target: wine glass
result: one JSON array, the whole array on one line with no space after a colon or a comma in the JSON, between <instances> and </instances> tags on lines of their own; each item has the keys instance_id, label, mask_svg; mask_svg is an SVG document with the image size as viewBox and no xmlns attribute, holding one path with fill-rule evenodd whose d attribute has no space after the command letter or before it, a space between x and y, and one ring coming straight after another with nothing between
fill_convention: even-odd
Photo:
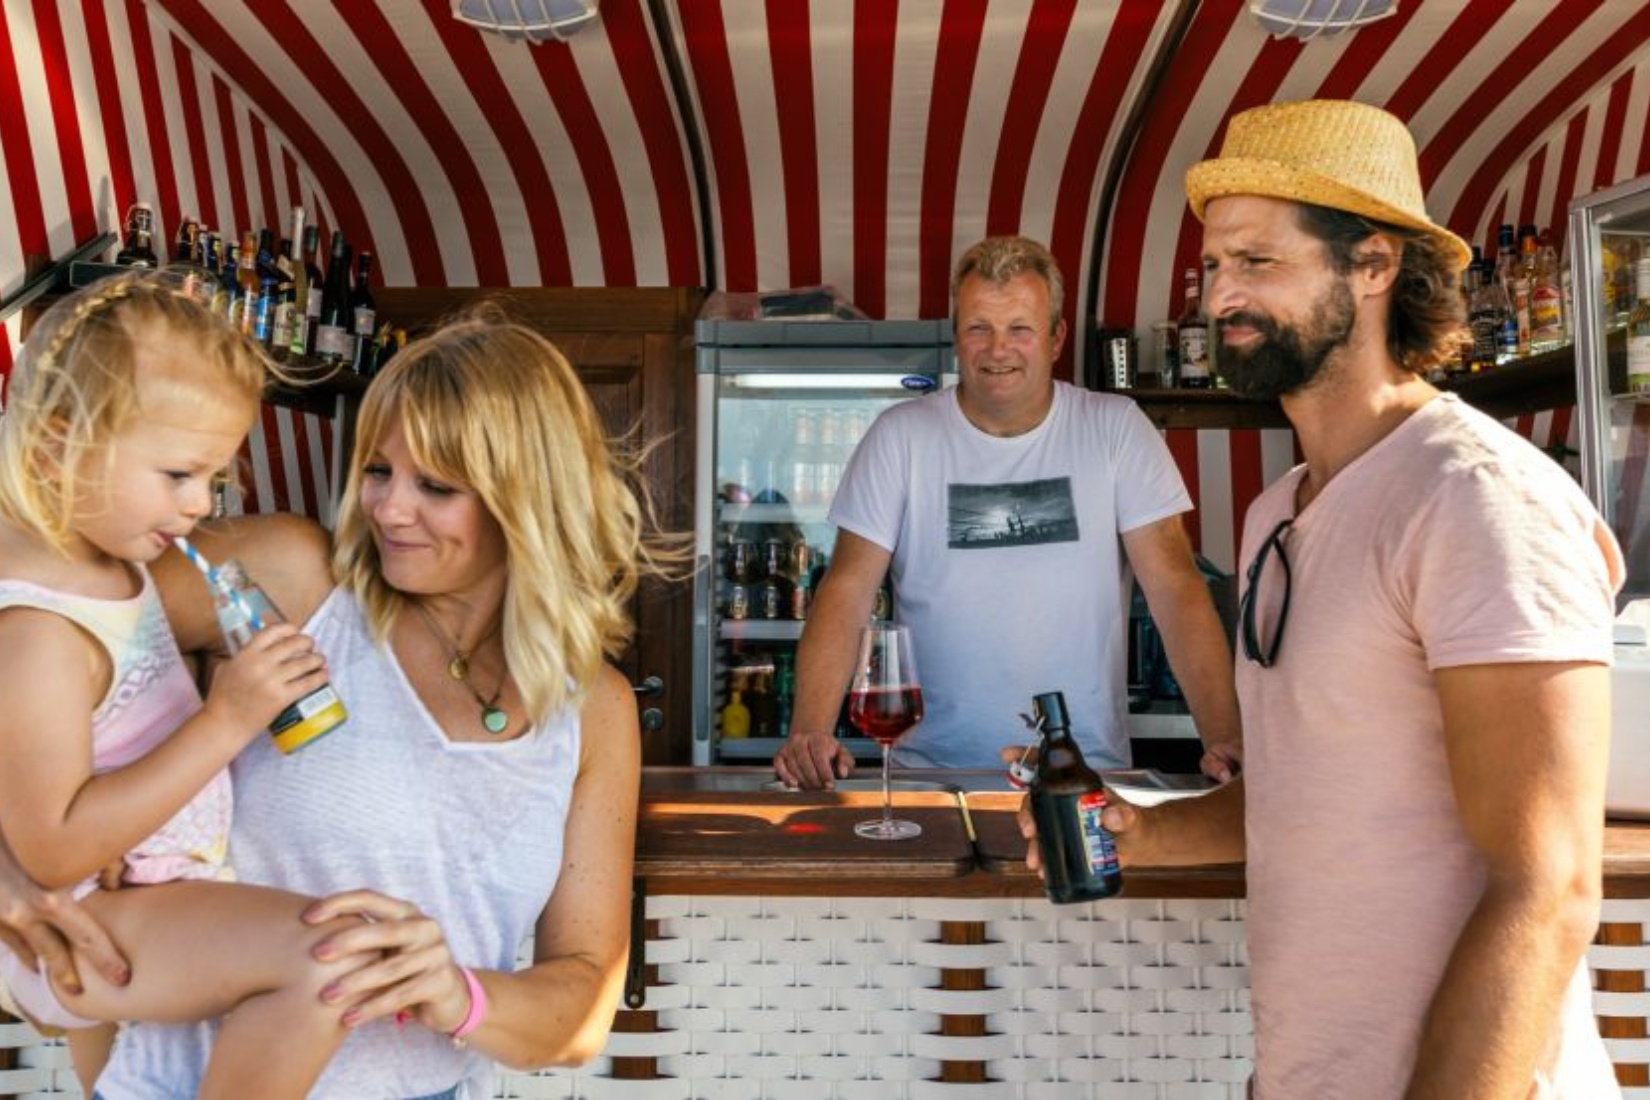
<instances>
[{"instance_id":1,"label":"wine glass","mask_svg":"<svg viewBox=\"0 0 1650 1100\"><path fill-rule=\"evenodd\" d=\"M856 824L855 834L871 839L892 840L911 838L921 834L921 826L911 821L895 820L892 815L890 785L890 746L923 718L923 699L908 628L888 623L876 623L862 629L856 668L849 690L849 720L864 735L879 742L882 752L883 812L881 818Z\"/></svg>"}]
</instances>

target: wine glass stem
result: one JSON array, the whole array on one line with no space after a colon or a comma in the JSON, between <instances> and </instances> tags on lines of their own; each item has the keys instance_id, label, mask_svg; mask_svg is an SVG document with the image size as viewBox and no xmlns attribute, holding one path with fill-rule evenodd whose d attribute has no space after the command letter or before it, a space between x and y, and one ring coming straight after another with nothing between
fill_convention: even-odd
<instances>
[{"instance_id":1,"label":"wine glass stem","mask_svg":"<svg viewBox=\"0 0 1650 1100\"><path fill-rule=\"evenodd\" d=\"M883 799L883 820L886 828L891 829L892 825L890 767L890 746L885 742L882 746L882 777Z\"/></svg>"}]
</instances>

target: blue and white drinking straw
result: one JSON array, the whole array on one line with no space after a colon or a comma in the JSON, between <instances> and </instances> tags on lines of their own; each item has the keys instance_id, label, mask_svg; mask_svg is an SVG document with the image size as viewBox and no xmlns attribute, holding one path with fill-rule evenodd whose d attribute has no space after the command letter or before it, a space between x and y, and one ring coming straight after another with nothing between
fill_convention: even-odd
<instances>
[{"instance_id":1,"label":"blue and white drinking straw","mask_svg":"<svg viewBox=\"0 0 1650 1100\"><path fill-rule=\"evenodd\" d=\"M236 588L223 584L216 570L198 550L183 536L175 536L172 541L177 548L196 566L214 589L226 592L231 602L245 617L249 625L254 632L261 630L264 625L261 618Z\"/></svg>"}]
</instances>

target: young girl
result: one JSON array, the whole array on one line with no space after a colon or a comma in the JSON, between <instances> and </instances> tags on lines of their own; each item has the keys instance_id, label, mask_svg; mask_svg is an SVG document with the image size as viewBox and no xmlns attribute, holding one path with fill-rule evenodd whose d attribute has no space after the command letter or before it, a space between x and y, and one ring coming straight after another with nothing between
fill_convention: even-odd
<instances>
[{"instance_id":1,"label":"young girl","mask_svg":"<svg viewBox=\"0 0 1650 1100\"><path fill-rule=\"evenodd\" d=\"M85 965L83 990L59 988L0 946L0 974L28 1016L45 1025L79 1030L104 1020L179 1022L225 1016L202 1090L202 1097L302 1097L345 1035L341 1005L324 1005L321 991L361 960L321 964L310 958L312 944L353 920L309 928L299 918L309 898L233 882L224 861L231 805L226 764L283 709L327 681L324 660L292 625L272 625L218 670L204 704L174 642L146 566L211 511L213 481L232 461L257 414L267 363L255 346L161 276L105 280L61 302L35 328L20 358L0 425L0 776L0 832L24 868L46 887L74 889L131 961L130 984L111 986ZM70 1034L82 1077L106 1052L107 1030ZM99 890L101 874L141 889Z\"/></svg>"}]
</instances>

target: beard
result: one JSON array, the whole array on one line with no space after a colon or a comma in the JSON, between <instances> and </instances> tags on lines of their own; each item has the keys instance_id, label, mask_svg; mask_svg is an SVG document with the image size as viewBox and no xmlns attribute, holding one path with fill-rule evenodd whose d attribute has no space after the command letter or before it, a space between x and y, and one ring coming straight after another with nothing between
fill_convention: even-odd
<instances>
[{"instance_id":1,"label":"beard","mask_svg":"<svg viewBox=\"0 0 1650 1100\"><path fill-rule=\"evenodd\" d=\"M1269 400L1302 389L1321 375L1331 354L1348 344L1355 322L1355 306L1345 278L1335 278L1327 294L1310 310L1311 321L1301 327L1285 327L1266 315L1240 310L1218 320L1218 327L1223 330L1229 324L1240 324L1259 332L1261 340L1248 348L1230 348L1221 342L1219 364L1231 390L1246 398Z\"/></svg>"}]
</instances>

